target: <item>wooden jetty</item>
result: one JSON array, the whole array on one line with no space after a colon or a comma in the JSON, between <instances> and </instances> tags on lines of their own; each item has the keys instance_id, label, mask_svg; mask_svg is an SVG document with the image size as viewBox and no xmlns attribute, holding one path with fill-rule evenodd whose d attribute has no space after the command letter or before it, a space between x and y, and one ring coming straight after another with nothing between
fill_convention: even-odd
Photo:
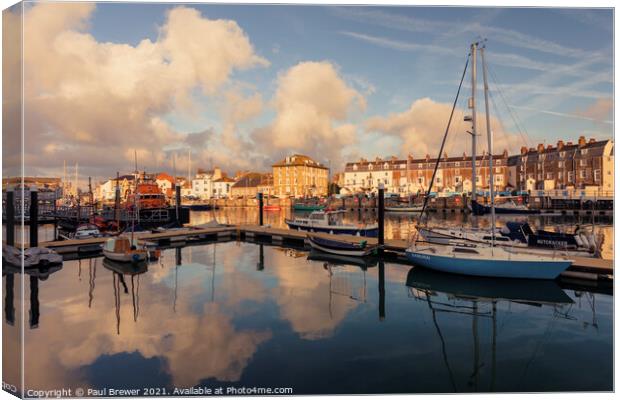
<instances>
[{"instance_id":1,"label":"wooden jetty","mask_svg":"<svg viewBox=\"0 0 620 400\"><path fill-rule=\"evenodd\" d=\"M231 226L200 228L184 228L155 233L147 232L140 232L134 233L139 240L159 243L163 245L175 246L184 245L194 242L210 240L226 241L231 240L242 240L271 243L275 245L304 247L308 232L257 225L237 225ZM613 279L614 269L612 260L581 257L576 257L571 267L561 275L570 278L592 280L608 280ZM61 254L87 253L93 247L104 243L108 239L104 238L42 242L38 246L50 248ZM406 262L404 254L408 246L407 240L395 239L385 239L384 244L384 250L392 255L398 262ZM379 242L377 238L346 235L332 235L325 233L312 233L319 236L330 237L338 236L337 239L358 243L362 240L373 246Z\"/></svg>"}]
</instances>

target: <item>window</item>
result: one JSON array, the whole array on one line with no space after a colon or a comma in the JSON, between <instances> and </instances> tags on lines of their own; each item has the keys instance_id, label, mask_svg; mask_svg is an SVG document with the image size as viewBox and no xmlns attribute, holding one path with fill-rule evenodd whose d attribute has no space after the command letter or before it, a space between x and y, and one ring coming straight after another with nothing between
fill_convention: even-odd
<instances>
[{"instance_id":1,"label":"window","mask_svg":"<svg viewBox=\"0 0 620 400\"><path fill-rule=\"evenodd\" d=\"M495 164L497 165L501 165L501 160L497 159L496 161L495 159Z\"/></svg>"},{"instance_id":2,"label":"window","mask_svg":"<svg viewBox=\"0 0 620 400\"><path fill-rule=\"evenodd\" d=\"M594 170L594 180L597 182L601 181L600 180L600 171L601 170L598 169Z\"/></svg>"},{"instance_id":3,"label":"window","mask_svg":"<svg viewBox=\"0 0 620 400\"><path fill-rule=\"evenodd\" d=\"M586 171L584 170L580 170L580 177L581 179L585 179L586 175Z\"/></svg>"},{"instance_id":4,"label":"window","mask_svg":"<svg viewBox=\"0 0 620 400\"><path fill-rule=\"evenodd\" d=\"M400 167L400 169L406 169L406 164L401 164Z\"/></svg>"},{"instance_id":5,"label":"window","mask_svg":"<svg viewBox=\"0 0 620 400\"><path fill-rule=\"evenodd\" d=\"M495 169L495 173L502 173L502 168L500 167L496 167Z\"/></svg>"},{"instance_id":6,"label":"window","mask_svg":"<svg viewBox=\"0 0 620 400\"><path fill-rule=\"evenodd\" d=\"M574 173L571 171L569 171L568 174L568 182L571 183L573 182Z\"/></svg>"},{"instance_id":7,"label":"window","mask_svg":"<svg viewBox=\"0 0 620 400\"><path fill-rule=\"evenodd\" d=\"M563 151L559 153L560 157L563 158L565 157L565 152Z\"/></svg>"},{"instance_id":8,"label":"window","mask_svg":"<svg viewBox=\"0 0 620 400\"><path fill-rule=\"evenodd\" d=\"M455 162L454 165L456 167L460 167L460 162Z\"/></svg>"},{"instance_id":9,"label":"window","mask_svg":"<svg viewBox=\"0 0 620 400\"><path fill-rule=\"evenodd\" d=\"M436 177L436 181L437 183L441 183L441 177Z\"/></svg>"},{"instance_id":10,"label":"window","mask_svg":"<svg viewBox=\"0 0 620 400\"><path fill-rule=\"evenodd\" d=\"M457 184L461 182L461 176L455 176L455 183L457 183Z\"/></svg>"},{"instance_id":11,"label":"window","mask_svg":"<svg viewBox=\"0 0 620 400\"><path fill-rule=\"evenodd\" d=\"M542 174L543 173L539 173L537 176L538 181L539 180L542 180L543 179Z\"/></svg>"},{"instance_id":12,"label":"window","mask_svg":"<svg viewBox=\"0 0 620 400\"><path fill-rule=\"evenodd\" d=\"M582 149L581 151L581 155L586 155L588 153L588 149Z\"/></svg>"},{"instance_id":13,"label":"window","mask_svg":"<svg viewBox=\"0 0 620 400\"><path fill-rule=\"evenodd\" d=\"M368 167L369 170L373 170L373 165L371 164L369 164Z\"/></svg>"},{"instance_id":14,"label":"window","mask_svg":"<svg viewBox=\"0 0 620 400\"><path fill-rule=\"evenodd\" d=\"M500 176L495 176L494 179L495 183L502 183L503 181L503 176L499 175Z\"/></svg>"},{"instance_id":15,"label":"window","mask_svg":"<svg viewBox=\"0 0 620 400\"><path fill-rule=\"evenodd\" d=\"M389 164L388 163L384 163L383 168L384 169L389 169Z\"/></svg>"},{"instance_id":16,"label":"window","mask_svg":"<svg viewBox=\"0 0 620 400\"><path fill-rule=\"evenodd\" d=\"M564 166L564 162L562 161L558 161L558 168L563 168Z\"/></svg>"},{"instance_id":17,"label":"window","mask_svg":"<svg viewBox=\"0 0 620 400\"><path fill-rule=\"evenodd\" d=\"M551 180L549 179L553 179L553 173L549 172L547 174L547 178L545 179Z\"/></svg>"},{"instance_id":18,"label":"window","mask_svg":"<svg viewBox=\"0 0 620 400\"><path fill-rule=\"evenodd\" d=\"M585 159L581 159L579 163L579 165L583 167L583 166L587 166L587 160Z\"/></svg>"}]
</instances>

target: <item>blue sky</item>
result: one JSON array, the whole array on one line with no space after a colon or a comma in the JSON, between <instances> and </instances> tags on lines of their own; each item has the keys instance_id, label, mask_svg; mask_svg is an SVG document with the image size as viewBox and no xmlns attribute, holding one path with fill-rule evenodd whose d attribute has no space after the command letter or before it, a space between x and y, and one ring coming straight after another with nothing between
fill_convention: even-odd
<instances>
[{"instance_id":1,"label":"blue sky","mask_svg":"<svg viewBox=\"0 0 620 400\"><path fill-rule=\"evenodd\" d=\"M267 65L248 68L231 68L229 79L214 93L206 94L197 86L191 90L192 112L172 106L164 109L162 117L174 131L184 135L202 132L222 132L226 129L217 94L233 87L247 96L258 94L263 102L257 115L234 124L236 138L248 141L246 149L261 147L257 140L267 137L261 132L274 127L282 110L274 105L282 79L297 65L307 62L326 62L333 67L346 86L362 97L365 106L329 121L334 126L349 125L356 142L350 145L342 141L352 136L343 135L336 144L343 149L337 154L328 146L308 145L308 141L327 141L329 136L308 137L305 146L278 149L262 158L258 154L251 161L265 168L278 157L292 151L304 151L323 162L334 160L340 165L354 157L369 157L433 152L445 126L447 112L433 113L440 105L447 108L453 101L470 43L486 37L491 95L497 107L492 106L491 112L501 126L500 133L511 137L501 143L517 148L521 145L533 146L540 141L575 140L582 134L588 137L611 138L613 113L613 16L610 9L530 8L294 6L187 4L205 19L234 21L252 45L255 54L265 60ZM176 4L99 3L85 18L88 24L80 30L93 37L99 45L116 44L137 47L146 39L157 43L162 37L161 27L166 26L168 13ZM470 90L468 78L458 106L464 108ZM418 109L412 105L422 99L430 99L432 104ZM164 148L173 151L183 146L170 141ZM454 128L457 134L465 130L461 120ZM214 140L208 151L219 153ZM419 122L432 115L438 121ZM430 143L424 147L413 145L425 141ZM209 152L194 155L198 160Z\"/></svg>"},{"instance_id":2,"label":"blue sky","mask_svg":"<svg viewBox=\"0 0 620 400\"><path fill-rule=\"evenodd\" d=\"M600 98L612 98L612 40L613 18L610 9L467 8L463 7L378 7L206 5L191 4L210 19L230 19L236 21L247 34L258 52L272 63L268 69L240 72L238 77L255 85L266 95L274 91L274 82L278 73L301 61L312 60L328 60L338 65L345 78L360 90L369 90L367 115L371 115L402 111L416 98L427 97L443 102L452 102L469 43L477 37L487 37L488 62L502 85L526 84L547 72L543 66L571 67L597 53L601 59L574 73L560 74L542 83L542 88L566 88L568 92L565 96L535 94L526 88L510 90L508 101L532 137L554 140L560 135L573 137L583 131L600 136L611 136L611 124L527 110L526 108L576 115L590 106ZM158 27L164 23L167 4L127 4L103 3L98 5L93 17L91 32L98 40L134 44L145 38L157 39ZM534 68L494 61L494 53L519 56L541 67ZM521 46L493 36L492 30L521 33L524 41ZM457 27L474 23L480 24L479 35L473 30L453 36L444 31L444 27ZM431 49L413 49L414 45L429 46L433 45L453 51L454 55L441 54ZM579 81L598 74L607 76L590 84L579 85ZM507 126L512 122L507 114L501 118ZM373 14L384 14L384 20L374 20ZM399 21L390 27L389 17ZM611 112L602 121L610 121Z\"/></svg>"}]
</instances>

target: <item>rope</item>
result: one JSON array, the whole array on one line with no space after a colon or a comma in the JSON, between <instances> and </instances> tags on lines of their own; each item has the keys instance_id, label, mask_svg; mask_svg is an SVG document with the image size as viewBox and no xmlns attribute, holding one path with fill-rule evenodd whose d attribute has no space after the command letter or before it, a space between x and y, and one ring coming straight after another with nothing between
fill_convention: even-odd
<instances>
[{"instance_id":1,"label":"rope","mask_svg":"<svg viewBox=\"0 0 620 400\"><path fill-rule=\"evenodd\" d=\"M435 166L431 180L426 195L424 199L423 209L421 210L420 219L423 219L424 213L433 185L438 167L442 157L442 155L452 120L464 79L471 54L468 54L467 56L465 65L460 82L453 104L452 108L448 122L442 141L438 157Z\"/></svg>"}]
</instances>

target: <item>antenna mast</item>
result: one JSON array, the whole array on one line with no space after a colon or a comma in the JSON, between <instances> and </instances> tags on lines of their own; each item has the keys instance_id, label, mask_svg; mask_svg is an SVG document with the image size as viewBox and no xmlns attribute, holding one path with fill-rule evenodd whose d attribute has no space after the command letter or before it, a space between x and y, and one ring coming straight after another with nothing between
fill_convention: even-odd
<instances>
[{"instance_id":1,"label":"antenna mast","mask_svg":"<svg viewBox=\"0 0 620 400\"><path fill-rule=\"evenodd\" d=\"M471 200L474 201L476 200L476 151L476 138L477 134L476 125L476 102L475 98L476 94L476 75L477 71L476 68L477 50L478 42L471 44L472 68L472 73L471 77L472 83L472 95L471 95L469 107L472 111L471 122L472 120L472 130L471 134L472 138L472 195Z\"/></svg>"}]
</instances>

